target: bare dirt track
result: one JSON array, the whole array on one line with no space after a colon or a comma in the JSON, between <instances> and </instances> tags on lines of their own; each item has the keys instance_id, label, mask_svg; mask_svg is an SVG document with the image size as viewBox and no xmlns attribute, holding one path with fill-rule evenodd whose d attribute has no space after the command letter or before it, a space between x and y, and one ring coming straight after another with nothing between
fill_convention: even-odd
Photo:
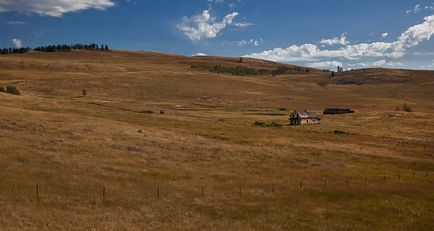
<instances>
[{"instance_id":1,"label":"bare dirt track","mask_svg":"<svg viewBox=\"0 0 434 231\"><path fill-rule=\"evenodd\" d=\"M81 51L64 53L36 53L0 56L0 86L15 85L22 92L21 97L0 92L0 230L147 230L350 230L434 230L434 72L402 70L370 69L341 73L332 79L328 73L312 69L308 73L250 76L219 74L191 66L206 66L245 67L272 70L283 65L265 61L246 59L214 57L187 57L162 53L114 51L107 52ZM320 114L325 107L339 107L355 109L355 114L322 117L320 126L287 127L289 112L280 109L307 109ZM414 112L395 111L396 107L406 102ZM282 125L277 127L253 125L257 121ZM82 97L83 88L89 93Z\"/></svg>"}]
</instances>

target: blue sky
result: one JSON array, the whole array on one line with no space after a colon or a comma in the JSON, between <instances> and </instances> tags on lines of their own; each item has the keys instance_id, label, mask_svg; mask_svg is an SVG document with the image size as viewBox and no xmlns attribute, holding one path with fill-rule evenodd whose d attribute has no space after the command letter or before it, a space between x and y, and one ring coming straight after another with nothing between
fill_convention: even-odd
<instances>
[{"instance_id":1,"label":"blue sky","mask_svg":"<svg viewBox=\"0 0 434 231\"><path fill-rule=\"evenodd\" d=\"M332 69L339 65L349 68L378 66L398 68L434 69L434 41L430 39L434 31L434 0L426 0L290 0L141 0L0 0L0 47L25 46L33 46L62 43L100 43L107 44L114 49L159 51L190 55L201 53L209 55L230 56L246 56L282 62Z\"/></svg>"}]
</instances>

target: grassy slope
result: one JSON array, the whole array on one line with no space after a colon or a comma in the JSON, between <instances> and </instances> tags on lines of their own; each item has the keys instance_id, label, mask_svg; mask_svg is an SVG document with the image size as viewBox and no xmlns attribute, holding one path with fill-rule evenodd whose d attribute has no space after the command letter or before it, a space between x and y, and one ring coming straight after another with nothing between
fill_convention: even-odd
<instances>
[{"instance_id":1,"label":"grassy slope","mask_svg":"<svg viewBox=\"0 0 434 231\"><path fill-rule=\"evenodd\" d=\"M137 52L82 52L0 56L0 85L14 84L23 92L22 97L0 93L0 226L6 229L91 229L222 229L373 230L426 230L434 227L434 176L424 177L425 172L434 170L434 118L434 78L432 72L368 70L386 78L403 77L408 81L354 85L329 85L322 87L316 83L329 79L327 73L313 71L307 75L240 77L189 69L192 64L236 66L237 59L210 57L189 58L165 54ZM287 123L288 114L278 108L307 109L318 112L329 106L355 108L356 114L337 116L323 116L321 125L316 126L275 128L253 126L254 121ZM259 68L275 68L278 64L248 59L242 65ZM414 113L396 112L394 107L405 102L413 106ZM35 200L35 184L40 186L40 201ZM358 78L362 73L352 72L345 78ZM101 200L104 185L106 189L106 202ZM341 135L333 134L336 129L348 132ZM88 90L88 96L80 97L83 88ZM146 110L154 110L155 114L138 113ZM301 179L306 189L298 190ZM207 197L200 197L203 186ZM157 200L157 186L162 194ZM239 194L240 185L242 189L241 200ZM366 175L368 184L363 184Z\"/></svg>"}]
</instances>

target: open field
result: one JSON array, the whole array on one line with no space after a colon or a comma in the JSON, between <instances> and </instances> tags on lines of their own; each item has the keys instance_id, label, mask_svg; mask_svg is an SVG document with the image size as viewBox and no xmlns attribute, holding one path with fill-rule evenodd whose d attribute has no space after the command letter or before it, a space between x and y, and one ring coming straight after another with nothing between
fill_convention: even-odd
<instances>
[{"instance_id":1,"label":"open field","mask_svg":"<svg viewBox=\"0 0 434 231\"><path fill-rule=\"evenodd\" d=\"M238 76L212 73L201 69L191 69L192 65L246 66L256 68L275 69L279 64L249 59L240 64L236 58L198 57L191 58L166 54L116 51L106 52L81 51L65 53L36 53L0 56L0 86L15 85L22 92L21 97L0 92L0 230L147 230L434 230L434 72L374 69L339 74L333 80L327 77L331 74L311 69L309 73L288 74L276 76ZM341 107L355 109L355 114L321 117L321 125L294 127L287 126L289 112L280 109L308 109L320 114L325 107ZM395 111L396 106L408 103L414 112ZM280 124L281 127L254 126L255 121ZM88 96L82 97L82 89L87 89ZM351 85L341 79L354 80ZM39 200L36 194L36 184L39 189ZM344 131L336 135L335 130Z\"/></svg>"}]
</instances>

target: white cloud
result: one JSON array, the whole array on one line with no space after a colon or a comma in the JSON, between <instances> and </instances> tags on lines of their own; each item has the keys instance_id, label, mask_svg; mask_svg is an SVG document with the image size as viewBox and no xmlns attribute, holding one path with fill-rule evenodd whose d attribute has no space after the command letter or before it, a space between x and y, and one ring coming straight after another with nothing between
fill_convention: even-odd
<instances>
[{"instance_id":1,"label":"white cloud","mask_svg":"<svg viewBox=\"0 0 434 231\"><path fill-rule=\"evenodd\" d=\"M320 42L321 44L326 45L332 46L335 45L348 45L349 43L347 39L345 34L342 34L340 38L336 37L329 39L322 39Z\"/></svg>"},{"instance_id":2,"label":"white cloud","mask_svg":"<svg viewBox=\"0 0 434 231\"><path fill-rule=\"evenodd\" d=\"M413 8L406 11L407 14L414 13L412 14L416 14L422 11L433 11L434 9L434 3L430 4L432 5L420 6L422 5L418 4Z\"/></svg>"},{"instance_id":3,"label":"white cloud","mask_svg":"<svg viewBox=\"0 0 434 231\"><path fill-rule=\"evenodd\" d=\"M384 59L380 60L379 60L372 63L372 66L379 67L385 67L383 66L394 67L402 66L404 65L400 62L394 62L390 61L388 62Z\"/></svg>"},{"instance_id":4,"label":"white cloud","mask_svg":"<svg viewBox=\"0 0 434 231\"><path fill-rule=\"evenodd\" d=\"M197 53L192 56L207 56L207 54L203 53Z\"/></svg>"},{"instance_id":5,"label":"white cloud","mask_svg":"<svg viewBox=\"0 0 434 231\"><path fill-rule=\"evenodd\" d=\"M275 48L275 49L253 54L247 55L248 57L252 57L269 60L285 62L298 61L313 61L318 60L321 58L345 58L349 60L355 60L364 57L401 57L405 54L401 51L395 50L393 43L375 42L377 43L365 43L354 45L348 45L339 49L329 50L321 50L318 46L313 44L293 45L286 48Z\"/></svg>"},{"instance_id":6,"label":"white cloud","mask_svg":"<svg viewBox=\"0 0 434 231\"><path fill-rule=\"evenodd\" d=\"M60 0L56 1L48 0L0 0L0 12L15 11L20 12L31 13L35 13L40 15L45 16L61 17L64 13L75 12L88 9L92 9L103 10L114 6L115 4L113 0Z\"/></svg>"},{"instance_id":7,"label":"white cloud","mask_svg":"<svg viewBox=\"0 0 434 231\"><path fill-rule=\"evenodd\" d=\"M387 43L383 42L364 43L352 45L347 45L337 49L321 49L316 45L312 44L292 45L286 48L278 48L248 55L246 57L251 57L269 60L285 62L298 61L314 61L319 60L322 58L344 58L350 60L355 60L366 57L378 57L399 58L405 55L407 48L415 47L416 46L423 41L429 40L434 32L434 15L423 18L424 22L409 28L395 41Z\"/></svg>"},{"instance_id":8,"label":"white cloud","mask_svg":"<svg viewBox=\"0 0 434 231\"><path fill-rule=\"evenodd\" d=\"M213 3L217 4L224 3L224 0L208 0L209 3Z\"/></svg>"},{"instance_id":9,"label":"white cloud","mask_svg":"<svg viewBox=\"0 0 434 231\"><path fill-rule=\"evenodd\" d=\"M184 17L181 23L177 25L178 29L186 36L193 41L199 41L204 39L213 38L217 37L221 31L230 25L238 27L244 27L250 25L249 23L235 23L234 20L239 14L238 12L234 12L225 16L220 22L216 22L215 17L212 17L209 10L205 10L199 15L188 17Z\"/></svg>"},{"instance_id":10,"label":"white cloud","mask_svg":"<svg viewBox=\"0 0 434 231\"><path fill-rule=\"evenodd\" d=\"M252 38L247 40L233 41L223 41L223 45L230 45L245 46L249 45L254 46L258 46L262 44L263 43L263 39L256 40Z\"/></svg>"},{"instance_id":11,"label":"white cloud","mask_svg":"<svg viewBox=\"0 0 434 231\"><path fill-rule=\"evenodd\" d=\"M315 68L329 68L334 69L332 68L337 68L337 66L343 67L343 63L338 61L323 61L325 62L320 62L308 63L307 66Z\"/></svg>"},{"instance_id":12,"label":"white cloud","mask_svg":"<svg viewBox=\"0 0 434 231\"><path fill-rule=\"evenodd\" d=\"M7 24L10 25L27 25L27 23L26 22L18 21L8 21Z\"/></svg>"},{"instance_id":13,"label":"white cloud","mask_svg":"<svg viewBox=\"0 0 434 231\"><path fill-rule=\"evenodd\" d=\"M389 34L386 32L384 33L382 33L381 36L382 38L386 38Z\"/></svg>"},{"instance_id":14,"label":"white cloud","mask_svg":"<svg viewBox=\"0 0 434 231\"><path fill-rule=\"evenodd\" d=\"M12 42L15 48L21 48L22 46L22 40L20 39L14 38L13 37Z\"/></svg>"},{"instance_id":15,"label":"white cloud","mask_svg":"<svg viewBox=\"0 0 434 231\"><path fill-rule=\"evenodd\" d=\"M406 11L407 14L412 13L416 14L417 13L421 11L422 9L420 4L418 4L412 9L410 9Z\"/></svg>"},{"instance_id":16,"label":"white cloud","mask_svg":"<svg viewBox=\"0 0 434 231\"><path fill-rule=\"evenodd\" d=\"M434 35L434 15L432 15L424 18L425 22L422 23L411 27L399 37L398 41L396 42L400 49L401 48L410 48L416 46L421 42L425 40L429 40L432 35L433 33Z\"/></svg>"},{"instance_id":17,"label":"white cloud","mask_svg":"<svg viewBox=\"0 0 434 231\"><path fill-rule=\"evenodd\" d=\"M386 64L386 60L382 59L384 60L380 60L373 62L373 66L384 66L382 65Z\"/></svg>"},{"instance_id":18,"label":"white cloud","mask_svg":"<svg viewBox=\"0 0 434 231\"><path fill-rule=\"evenodd\" d=\"M233 25L239 27L244 27L253 26L254 24L246 22L236 22L231 25Z\"/></svg>"}]
</instances>

